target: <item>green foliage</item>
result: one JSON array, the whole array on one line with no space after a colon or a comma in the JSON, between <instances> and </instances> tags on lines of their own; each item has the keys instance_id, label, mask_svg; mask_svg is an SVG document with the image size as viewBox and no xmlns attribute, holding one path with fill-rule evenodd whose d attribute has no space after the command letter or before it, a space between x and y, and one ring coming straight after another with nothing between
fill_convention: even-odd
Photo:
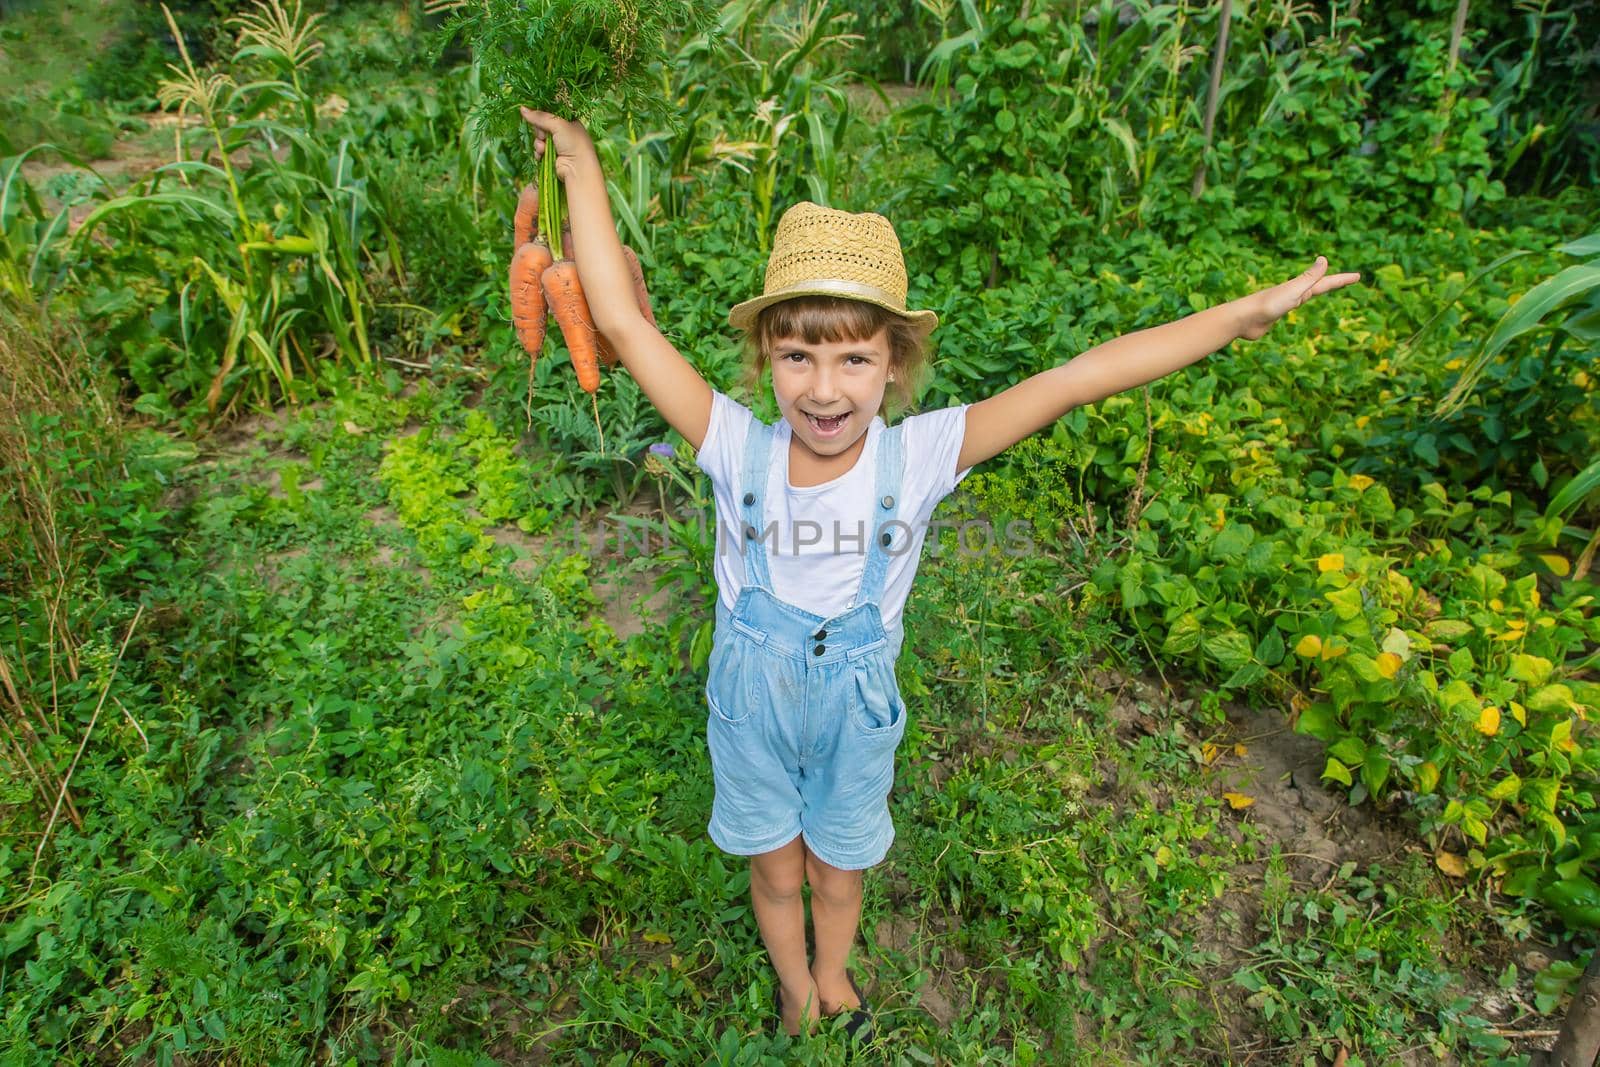
<instances>
[{"instance_id":1,"label":"green foliage","mask_svg":"<svg viewBox=\"0 0 1600 1067\"><path fill-rule=\"evenodd\" d=\"M656 84L658 64L665 58L667 34L704 30L713 16L709 5L701 0L654 0L624 5L594 0L546 0L530 5L514 0L487 0L483 3L453 5L437 47L442 49L458 37L469 44L482 71L484 95L474 112L473 129L480 138L508 139L522 126L518 106L530 106L584 121L594 114L603 101L611 100L625 112L667 121L673 117Z\"/></svg>"},{"instance_id":2,"label":"green foliage","mask_svg":"<svg viewBox=\"0 0 1600 1067\"><path fill-rule=\"evenodd\" d=\"M1479 98L1487 105L1489 156L1508 188L1544 195L1561 183L1593 182L1600 173L1600 144L1583 126L1593 119L1592 94L1584 87L1593 77L1600 57L1583 43L1582 28L1593 12L1586 0L1529 0L1512 4L1473 5L1467 25L1461 62L1473 70ZM1405 91L1392 89L1390 80L1403 69L1404 53L1413 43L1428 36L1446 44L1455 6L1453 0L1413 0L1364 10L1362 15L1384 42L1373 57L1372 68L1378 74L1375 92L1380 111L1393 107Z\"/></svg>"},{"instance_id":3,"label":"green foliage","mask_svg":"<svg viewBox=\"0 0 1600 1067\"><path fill-rule=\"evenodd\" d=\"M1473 1062L1508 1065L1522 1060L1504 1055L1512 1048L1489 1021L1473 1013L1474 1001L1455 987L1452 975L1439 969L1449 917L1449 904L1419 895L1427 872L1417 861L1394 873L1375 865L1364 875L1346 862L1320 893L1291 892L1279 854L1269 857L1268 892L1262 902L1260 929L1266 935L1231 980L1249 995L1245 1005L1257 1012L1278 1046L1283 1062L1313 1062L1316 1058L1333 1059L1343 1047L1351 1064L1384 1063L1420 1046L1441 1060L1467 1053Z\"/></svg>"},{"instance_id":4,"label":"green foliage","mask_svg":"<svg viewBox=\"0 0 1600 1067\"><path fill-rule=\"evenodd\" d=\"M1565 341L1591 346L1600 340L1600 231L1579 240L1564 244L1556 251L1572 257L1589 257L1586 262L1569 266L1520 296L1516 307L1508 310L1478 347L1471 362L1440 404L1441 414L1457 409L1485 367L1516 340L1548 325L1553 327L1540 364L1538 377L1561 376L1562 363L1557 361ZM1555 421L1564 422L1576 412L1562 410ZM1565 312L1558 320L1546 323L1559 310Z\"/></svg>"},{"instance_id":5,"label":"green foliage","mask_svg":"<svg viewBox=\"0 0 1600 1067\"><path fill-rule=\"evenodd\" d=\"M321 138L314 104L301 86L300 70L317 55L313 17L277 25L266 20L273 8L259 5L241 30L234 68L244 73L259 63L268 76L239 85L230 74L204 74L188 61L161 85L164 102L199 112L202 121L192 134L222 155L220 165L186 158L161 169L147 186L116 198L97 190L98 203L59 255L70 263L91 257L90 237L98 237L100 274L88 285L85 313L121 347L145 411L191 419L231 405L243 385L265 403L316 382L320 354L313 339L327 331L337 358L371 367L365 291L366 242L385 235L381 220L372 220L359 158L348 141ZM121 271L141 275L139 285L127 287L111 279ZM246 170L230 161L241 150L259 155ZM39 240L35 260L60 236L52 233ZM186 183L182 191L161 191L167 177Z\"/></svg>"}]
</instances>

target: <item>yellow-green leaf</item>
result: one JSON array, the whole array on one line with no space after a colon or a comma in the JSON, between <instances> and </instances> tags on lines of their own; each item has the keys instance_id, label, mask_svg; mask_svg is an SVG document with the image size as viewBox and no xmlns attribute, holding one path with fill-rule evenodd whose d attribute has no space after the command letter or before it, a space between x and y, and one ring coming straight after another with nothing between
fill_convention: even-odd
<instances>
[{"instance_id":1,"label":"yellow-green leaf","mask_svg":"<svg viewBox=\"0 0 1600 1067\"><path fill-rule=\"evenodd\" d=\"M1534 687L1542 686L1548 678L1553 668L1552 662L1546 658L1523 653L1514 653L1511 657L1511 664L1507 675L1512 679L1525 682Z\"/></svg>"},{"instance_id":2,"label":"yellow-green leaf","mask_svg":"<svg viewBox=\"0 0 1600 1067\"><path fill-rule=\"evenodd\" d=\"M1363 605L1361 589L1357 586L1349 586L1345 588L1325 593L1324 597L1330 604L1339 618L1346 620L1354 618L1361 614Z\"/></svg>"},{"instance_id":3,"label":"yellow-green leaf","mask_svg":"<svg viewBox=\"0 0 1600 1067\"><path fill-rule=\"evenodd\" d=\"M1473 631L1473 626L1468 622L1462 620L1446 619L1435 619L1424 626L1424 633L1431 638L1445 641L1466 635Z\"/></svg>"},{"instance_id":4,"label":"yellow-green leaf","mask_svg":"<svg viewBox=\"0 0 1600 1067\"><path fill-rule=\"evenodd\" d=\"M1558 799L1559 789L1559 782L1551 777L1524 781L1521 799L1532 808L1549 812L1553 812Z\"/></svg>"},{"instance_id":5,"label":"yellow-green leaf","mask_svg":"<svg viewBox=\"0 0 1600 1067\"><path fill-rule=\"evenodd\" d=\"M1548 712L1572 711L1574 700L1573 691L1565 684L1556 683L1544 686L1529 694L1526 700L1527 707L1535 711Z\"/></svg>"},{"instance_id":6,"label":"yellow-green leaf","mask_svg":"<svg viewBox=\"0 0 1600 1067\"><path fill-rule=\"evenodd\" d=\"M1475 724L1477 731L1487 736L1494 736L1499 732L1501 716L1499 708L1491 705L1481 709Z\"/></svg>"},{"instance_id":7,"label":"yellow-green leaf","mask_svg":"<svg viewBox=\"0 0 1600 1067\"><path fill-rule=\"evenodd\" d=\"M1391 627L1381 645L1382 651L1395 654L1402 662L1408 658L1411 646L1411 638L1402 630L1396 627Z\"/></svg>"},{"instance_id":8,"label":"yellow-green leaf","mask_svg":"<svg viewBox=\"0 0 1600 1067\"><path fill-rule=\"evenodd\" d=\"M1565 845L1567 835L1565 826L1560 819L1551 813L1541 810L1535 810L1530 813L1534 819L1552 833L1556 840L1556 845L1558 849Z\"/></svg>"},{"instance_id":9,"label":"yellow-green leaf","mask_svg":"<svg viewBox=\"0 0 1600 1067\"><path fill-rule=\"evenodd\" d=\"M1464 859L1460 856L1441 849L1436 854L1435 858L1437 867L1448 876L1456 878L1466 878L1466 868Z\"/></svg>"},{"instance_id":10,"label":"yellow-green leaf","mask_svg":"<svg viewBox=\"0 0 1600 1067\"><path fill-rule=\"evenodd\" d=\"M1353 785L1353 780L1348 768L1338 760L1330 757L1322 774L1322 778L1336 780L1348 787Z\"/></svg>"},{"instance_id":11,"label":"yellow-green leaf","mask_svg":"<svg viewBox=\"0 0 1600 1067\"><path fill-rule=\"evenodd\" d=\"M1320 637L1314 634L1306 634L1300 638L1294 647L1295 652L1299 655L1306 657L1314 657L1318 655L1323 647Z\"/></svg>"},{"instance_id":12,"label":"yellow-green leaf","mask_svg":"<svg viewBox=\"0 0 1600 1067\"><path fill-rule=\"evenodd\" d=\"M1570 564L1563 556L1552 554L1541 554L1538 558L1558 577L1566 577L1570 570Z\"/></svg>"},{"instance_id":13,"label":"yellow-green leaf","mask_svg":"<svg viewBox=\"0 0 1600 1067\"><path fill-rule=\"evenodd\" d=\"M1424 761L1417 769L1417 780L1421 792L1425 794L1432 793L1437 785L1439 774L1439 768L1431 761Z\"/></svg>"},{"instance_id":14,"label":"yellow-green leaf","mask_svg":"<svg viewBox=\"0 0 1600 1067\"><path fill-rule=\"evenodd\" d=\"M1489 799L1502 800L1509 798L1517 794L1521 787L1521 779L1515 774L1510 774L1499 782L1486 794Z\"/></svg>"}]
</instances>

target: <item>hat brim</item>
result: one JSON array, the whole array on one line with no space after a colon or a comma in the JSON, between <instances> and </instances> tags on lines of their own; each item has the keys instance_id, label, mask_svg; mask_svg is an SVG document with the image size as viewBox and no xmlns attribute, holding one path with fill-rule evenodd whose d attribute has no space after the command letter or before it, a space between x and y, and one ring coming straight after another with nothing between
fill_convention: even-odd
<instances>
[{"instance_id":1,"label":"hat brim","mask_svg":"<svg viewBox=\"0 0 1600 1067\"><path fill-rule=\"evenodd\" d=\"M774 293L768 293L736 305L729 311L728 320L733 329L748 330L754 323L757 315L767 307L788 299L805 296L823 296L854 300L873 304L907 321L925 338L936 328L938 321L936 313L927 309L908 310L895 306L888 301L861 294L841 292L837 286L799 284Z\"/></svg>"}]
</instances>

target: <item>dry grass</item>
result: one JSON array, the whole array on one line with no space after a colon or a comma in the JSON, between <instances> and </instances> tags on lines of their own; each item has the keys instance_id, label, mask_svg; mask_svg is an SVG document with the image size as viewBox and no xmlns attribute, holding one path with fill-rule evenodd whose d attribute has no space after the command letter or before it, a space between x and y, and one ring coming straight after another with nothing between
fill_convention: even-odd
<instances>
[{"instance_id":1,"label":"dry grass","mask_svg":"<svg viewBox=\"0 0 1600 1067\"><path fill-rule=\"evenodd\" d=\"M95 366L76 331L50 320L43 308L0 297L0 470L7 472L0 491L0 596L9 603L14 629L8 649L25 645L15 628L41 628L49 652L42 663L0 654L0 731L5 743L0 755L13 779L29 782L41 812L59 811L77 826L82 824L67 788L70 774L52 765L49 741L65 731L53 699L60 678L79 678L81 644L70 624L69 600L85 590L83 575L99 546L91 533L74 529L61 517L87 507L122 466L123 436L113 388Z\"/></svg>"}]
</instances>

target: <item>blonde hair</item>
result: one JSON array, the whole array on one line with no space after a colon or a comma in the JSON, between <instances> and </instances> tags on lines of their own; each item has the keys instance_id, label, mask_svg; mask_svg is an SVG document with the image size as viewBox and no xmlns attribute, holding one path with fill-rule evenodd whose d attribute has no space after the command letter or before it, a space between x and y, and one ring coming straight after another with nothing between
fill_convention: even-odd
<instances>
[{"instance_id":1,"label":"blonde hair","mask_svg":"<svg viewBox=\"0 0 1600 1067\"><path fill-rule=\"evenodd\" d=\"M759 389L763 372L771 360L775 343L784 338L798 338L808 344L868 341L886 329L893 381L888 383L878 414L885 417L891 406L897 413L912 408L930 362L925 337L905 318L868 302L829 296L800 296L780 301L762 309L745 333L746 362L744 383L753 395Z\"/></svg>"}]
</instances>

